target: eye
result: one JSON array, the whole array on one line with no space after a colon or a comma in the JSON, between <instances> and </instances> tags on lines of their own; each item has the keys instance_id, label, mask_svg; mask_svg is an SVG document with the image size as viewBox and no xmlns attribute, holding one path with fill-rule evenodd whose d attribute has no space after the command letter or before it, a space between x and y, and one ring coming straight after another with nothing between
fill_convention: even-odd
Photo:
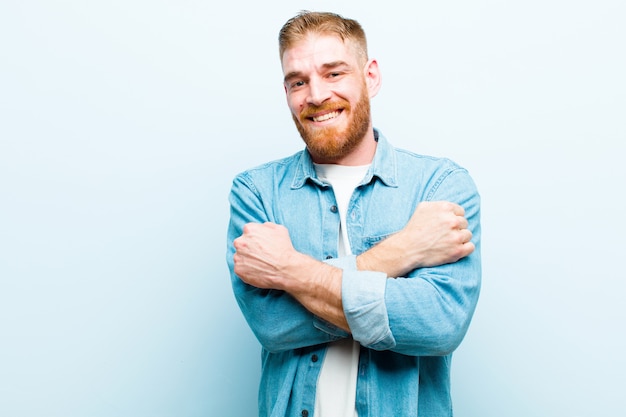
<instances>
[{"instance_id":1,"label":"eye","mask_svg":"<svg viewBox=\"0 0 626 417\"><path fill-rule=\"evenodd\" d=\"M327 73L326 78L328 80L332 82L338 81L342 79L345 74L345 72L339 71L335 71Z\"/></svg>"},{"instance_id":2,"label":"eye","mask_svg":"<svg viewBox=\"0 0 626 417\"><path fill-rule=\"evenodd\" d=\"M305 81L301 80L297 80L290 83L289 82L288 88L289 86L289 90L296 90L305 85Z\"/></svg>"}]
</instances>

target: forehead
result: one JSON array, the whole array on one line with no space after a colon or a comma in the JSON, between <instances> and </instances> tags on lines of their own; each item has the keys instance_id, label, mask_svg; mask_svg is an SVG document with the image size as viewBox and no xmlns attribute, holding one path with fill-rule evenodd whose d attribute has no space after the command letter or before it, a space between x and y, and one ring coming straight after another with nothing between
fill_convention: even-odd
<instances>
[{"instance_id":1,"label":"forehead","mask_svg":"<svg viewBox=\"0 0 626 417\"><path fill-rule=\"evenodd\" d=\"M339 36L329 35L310 34L305 38L284 51L282 58L282 66L284 74L295 71L299 71L314 70L328 63L342 61L350 65L356 66L357 60L356 49L350 40L342 40Z\"/></svg>"}]
</instances>

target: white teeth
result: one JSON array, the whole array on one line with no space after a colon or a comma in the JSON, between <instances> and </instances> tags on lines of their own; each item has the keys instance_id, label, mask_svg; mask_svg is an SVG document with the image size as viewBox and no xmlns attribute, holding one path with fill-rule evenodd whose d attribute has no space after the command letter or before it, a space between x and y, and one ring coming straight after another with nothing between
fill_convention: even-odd
<instances>
[{"instance_id":1,"label":"white teeth","mask_svg":"<svg viewBox=\"0 0 626 417\"><path fill-rule=\"evenodd\" d=\"M313 119L314 122L320 122L328 120L339 116L340 112L339 111L335 111L335 112L328 113L321 116L315 117Z\"/></svg>"}]
</instances>

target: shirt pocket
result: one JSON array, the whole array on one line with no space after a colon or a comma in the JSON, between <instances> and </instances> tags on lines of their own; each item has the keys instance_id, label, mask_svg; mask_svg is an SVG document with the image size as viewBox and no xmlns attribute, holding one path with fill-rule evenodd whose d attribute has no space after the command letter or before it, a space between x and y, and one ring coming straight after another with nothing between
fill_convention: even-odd
<instances>
[{"instance_id":1,"label":"shirt pocket","mask_svg":"<svg viewBox=\"0 0 626 417\"><path fill-rule=\"evenodd\" d=\"M379 243L395 233L396 232L390 232L392 233L387 233L378 235L370 236L363 237L362 241L363 247L363 251L366 251Z\"/></svg>"}]
</instances>

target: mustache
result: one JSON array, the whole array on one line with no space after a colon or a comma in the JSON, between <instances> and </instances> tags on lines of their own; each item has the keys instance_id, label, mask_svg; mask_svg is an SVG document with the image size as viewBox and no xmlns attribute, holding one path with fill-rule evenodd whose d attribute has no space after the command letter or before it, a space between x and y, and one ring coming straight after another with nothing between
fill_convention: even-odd
<instances>
[{"instance_id":1,"label":"mustache","mask_svg":"<svg viewBox=\"0 0 626 417\"><path fill-rule=\"evenodd\" d=\"M300 118L310 118L320 113L338 110L350 109L350 103L344 100L340 100L342 101L326 102L319 105L309 105L304 108L299 114Z\"/></svg>"}]
</instances>

